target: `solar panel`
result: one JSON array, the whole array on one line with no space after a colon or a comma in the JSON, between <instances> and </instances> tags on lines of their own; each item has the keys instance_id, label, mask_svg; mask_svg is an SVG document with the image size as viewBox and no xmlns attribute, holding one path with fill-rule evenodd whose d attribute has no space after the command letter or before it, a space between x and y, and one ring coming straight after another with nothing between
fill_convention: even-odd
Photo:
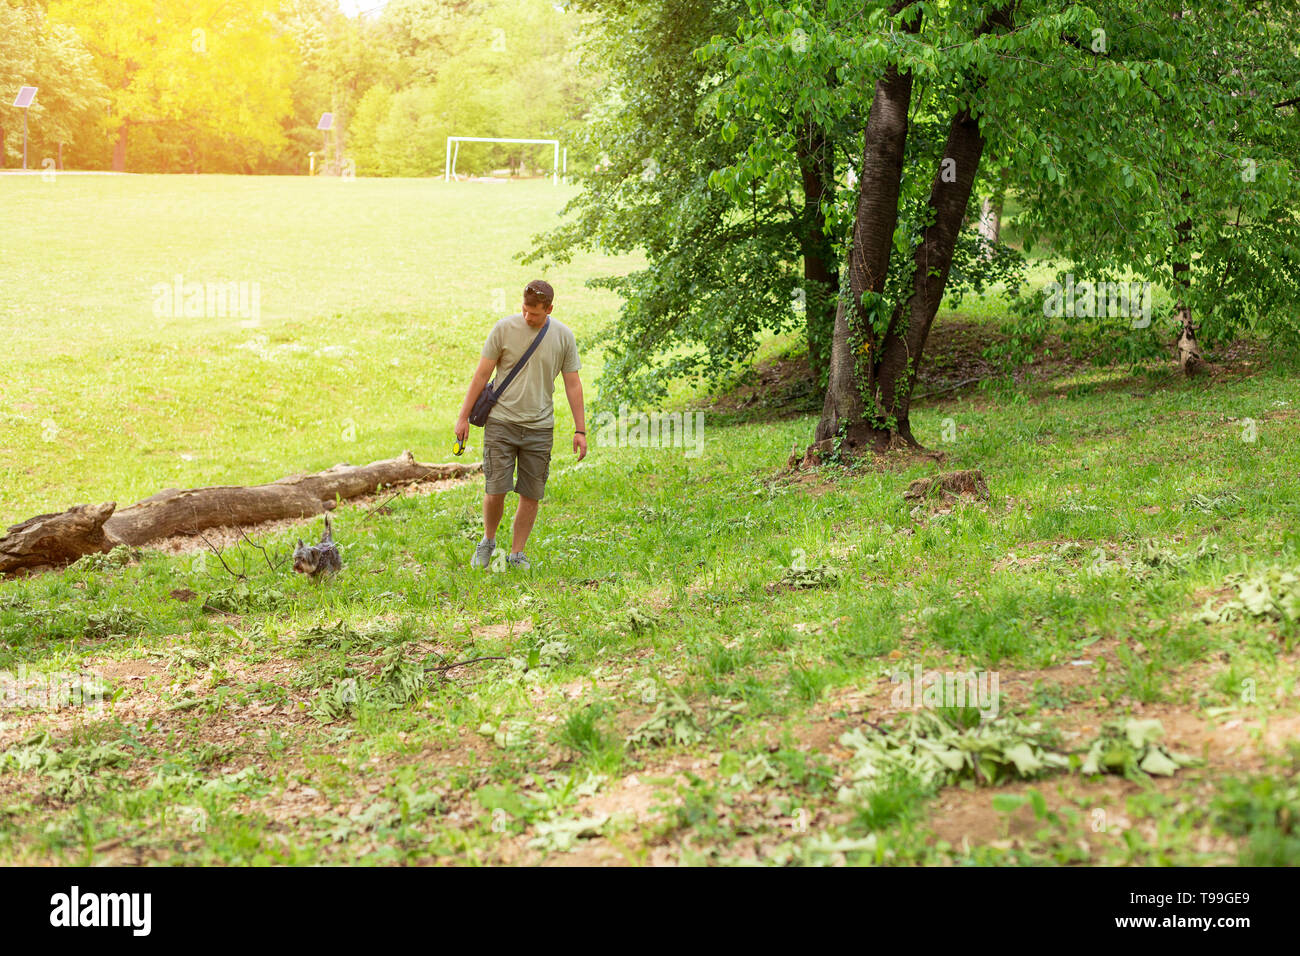
<instances>
[{"instance_id":1,"label":"solar panel","mask_svg":"<svg viewBox=\"0 0 1300 956\"><path fill-rule=\"evenodd\" d=\"M329 112L323 113L318 125L317 130L327 131L332 129L334 114Z\"/></svg>"},{"instance_id":2,"label":"solar panel","mask_svg":"<svg viewBox=\"0 0 1300 956\"><path fill-rule=\"evenodd\" d=\"M13 105L18 108L28 108L33 101L38 90L38 87L22 86L19 91L16 99Z\"/></svg>"}]
</instances>

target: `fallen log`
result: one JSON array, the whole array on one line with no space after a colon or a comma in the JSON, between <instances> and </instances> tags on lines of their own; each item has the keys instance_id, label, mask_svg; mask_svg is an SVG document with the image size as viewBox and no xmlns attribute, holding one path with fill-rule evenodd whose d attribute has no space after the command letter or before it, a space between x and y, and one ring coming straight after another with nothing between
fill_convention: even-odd
<instances>
[{"instance_id":1,"label":"fallen log","mask_svg":"<svg viewBox=\"0 0 1300 956\"><path fill-rule=\"evenodd\" d=\"M167 489L117 512L113 502L93 506L80 505L61 513L36 516L10 528L0 539L0 573L45 565L64 565L86 554L110 551L116 545L139 546L158 539L224 526L246 526L279 519L312 517L335 507L337 502L373 493L383 487L392 487L424 480L459 478L481 471L481 464L425 464L417 462L409 450L398 457L361 466L337 465L322 472L290 476L258 486L218 486L194 489Z\"/></svg>"},{"instance_id":2,"label":"fallen log","mask_svg":"<svg viewBox=\"0 0 1300 956\"><path fill-rule=\"evenodd\" d=\"M115 508L113 502L99 505L78 505L62 513L37 515L9 528L0 540L0 573L7 573L20 568L69 563L86 554L111 550L115 542L109 538L104 529L104 524Z\"/></svg>"}]
</instances>

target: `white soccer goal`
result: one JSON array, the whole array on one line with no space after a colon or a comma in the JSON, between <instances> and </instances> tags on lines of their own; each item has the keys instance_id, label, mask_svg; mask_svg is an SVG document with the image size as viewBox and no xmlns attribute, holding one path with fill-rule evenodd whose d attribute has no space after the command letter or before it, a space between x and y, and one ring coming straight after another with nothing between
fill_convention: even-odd
<instances>
[{"instance_id":1,"label":"white soccer goal","mask_svg":"<svg viewBox=\"0 0 1300 956\"><path fill-rule=\"evenodd\" d=\"M542 139L498 138L459 136L448 136L446 144L446 156L444 170L444 181L449 181L455 174L460 142L483 142L552 145L554 150L553 169L553 184L558 184L561 173L567 177L567 147L563 151L563 159L561 155L561 148L558 140Z\"/></svg>"}]
</instances>

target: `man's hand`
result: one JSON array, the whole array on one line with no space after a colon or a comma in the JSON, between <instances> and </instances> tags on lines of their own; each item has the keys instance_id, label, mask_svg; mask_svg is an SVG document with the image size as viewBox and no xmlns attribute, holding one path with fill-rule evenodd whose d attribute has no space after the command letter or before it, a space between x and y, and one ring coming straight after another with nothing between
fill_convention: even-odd
<instances>
[{"instance_id":1,"label":"man's hand","mask_svg":"<svg viewBox=\"0 0 1300 956\"><path fill-rule=\"evenodd\" d=\"M456 421L454 432L457 439L462 443L466 442L469 434L469 422L467 416L462 416Z\"/></svg>"},{"instance_id":2,"label":"man's hand","mask_svg":"<svg viewBox=\"0 0 1300 956\"><path fill-rule=\"evenodd\" d=\"M588 450L586 436L582 434L575 433L573 440L573 445L574 451L580 462L586 455Z\"/></svg>"}]
</instances>

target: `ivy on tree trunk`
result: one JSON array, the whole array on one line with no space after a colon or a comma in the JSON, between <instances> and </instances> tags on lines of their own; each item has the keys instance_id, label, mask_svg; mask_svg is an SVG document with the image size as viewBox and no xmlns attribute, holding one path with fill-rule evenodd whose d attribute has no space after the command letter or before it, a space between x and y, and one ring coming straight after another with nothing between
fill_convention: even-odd
<instances>
[{"instance_id":1,"label":"ivy on tree trunk","mask_svg":"<svg viewBox=\"0 0 1300 956\"><path fill-rule=\"evenodd\" d=\"M898 211L912 82L909 74L890 66L878 84L865 132L863 169L849 267L851 300L837 319L832 375L812 451L829 452L837 438L851 454L870 448L880 452L897 443L918 447L910 426L910 403L924 346L943 295L984 146L978 120L966 106L952 116L942 158L931 185L927 207L933 215L913 253L911 287L908 297L889 310L884 293ZM976 37L1000 26L1010 27L1008 8L991 13L976 32ZM900 0L894 13L908 6ZM919 29L919 15L909 29Z\"/></svg>"},{"instance_id":2,"label":"ivy on tree trunk","mask_svg":"<svg viewBox=\"0 0 1300 956\"><path fill-rule=\"evenodd\" d=\"M866 411L863 395L870 382L860 380L858 355L874 346L871 323L862 306L864 292L878 295L884 291L897 218L913 80L911 73L891 64L877 83L864 134L863 154L854 226L848 264L850 301L837 309L829 379L822 415L815 434L815 442L828 442L847 424L850 442L856 442ZM921 19L919 15L904 27L909 33L919 32ZM890 10L894 15L911 4L902 0Z\"/></svg>"}]
</instances>

